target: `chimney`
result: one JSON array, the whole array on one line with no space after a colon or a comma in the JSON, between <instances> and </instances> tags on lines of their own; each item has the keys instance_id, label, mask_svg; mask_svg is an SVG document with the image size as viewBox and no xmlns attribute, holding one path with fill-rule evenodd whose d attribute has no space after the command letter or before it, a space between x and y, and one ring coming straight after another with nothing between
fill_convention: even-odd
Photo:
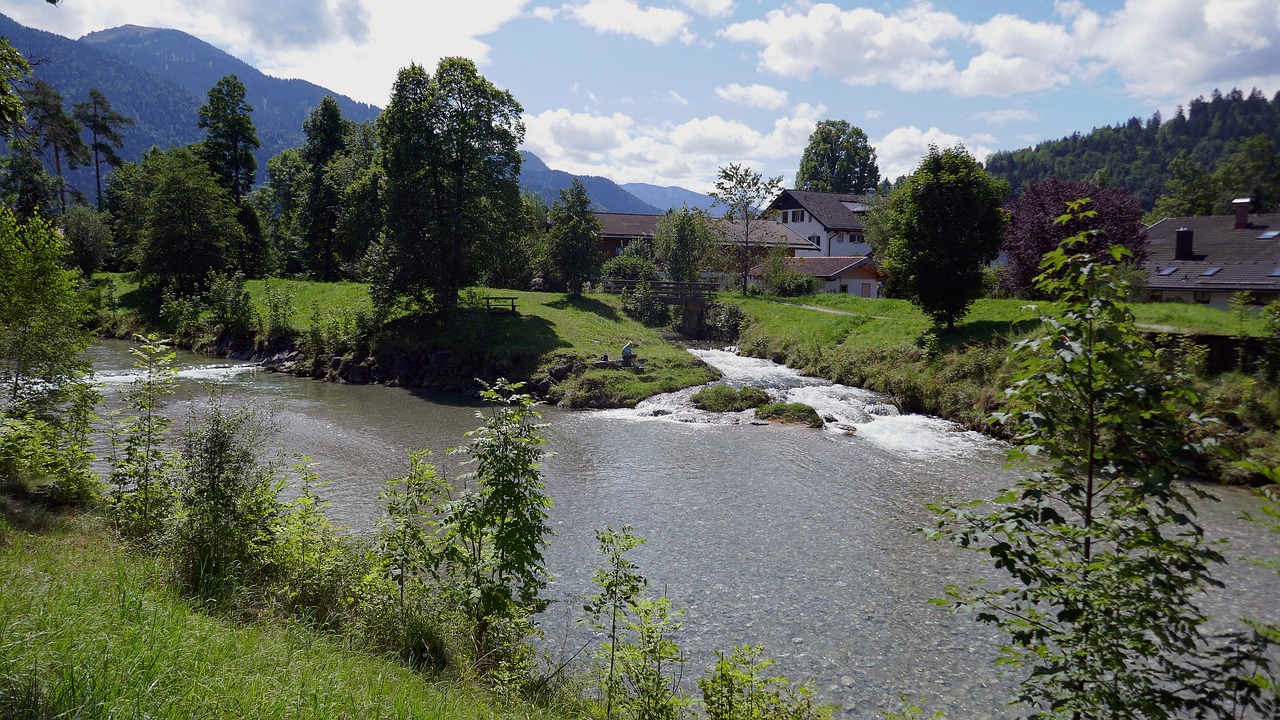
<instances>
[{"instance_id":1,"label":"chimney","mask_svg":"<svg viewBox=\"0 0 1280 720\"><path fill-rule=\"evenodd\" d=\"M1193 247L1193 232L1190 228L1182 227L1175 232L1175 260L1190 260L1194 258Z\"/></svg>"},{"instance_id":2,"label":"chimney","mask_svg":"<svg viewBox=\"0 0 1280 720\"><path fill-rule=\"evenodd\" d=\"M1249 216L1251 202L1251 198L1247 197L1233 199L1233 205L1235 212L1235 220L1234 229L1239 230L1251 227Z\"/></svg>"}]
</instances>

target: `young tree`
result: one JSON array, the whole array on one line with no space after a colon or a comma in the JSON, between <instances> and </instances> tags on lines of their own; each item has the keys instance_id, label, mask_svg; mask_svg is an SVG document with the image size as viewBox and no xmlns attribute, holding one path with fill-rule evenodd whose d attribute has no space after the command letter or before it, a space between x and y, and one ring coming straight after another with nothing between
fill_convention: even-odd
<instances>
[{"instance_id":1,"label":"young tree","mask_svg":"<svg viewBox=\"0 0 1280 720\"><path fill-rule=\"evenodd\" d=\"M1064 238L1082 233L1089 237L1088 252L1097 252L1114 245L1125 247L1130 253L1130 263L1140 267L1146 258L1145 226L1142 221L1142 209L1136 198L1124 187L1101 187L1092 183L1067 181L1052 178L1033 183L1004 205L1009 217L1003 248L1007 260L1004 275L1004 289L1013 294L1021 296L1031 293L1044 255L1056 248ZM1093 214L1086 217L1074 217L1068 222L1058 222L1066 203L1080 198L1090 198Z\"/></svg>"},{"instance_id":2,"label":"young tree","mask_svg":"<svg viewBox=\"0 0 1280 720\"><path fill-rule=\"evenodd\" d=\"M997 258L1007 217L1001 206L1008 186L989 177L962 146L940 150L933 146L906 183L890 195L886 211L890 240L880 260L881 269L892 278L894 290L917 306L937 324L951 329L983 291L983 267Z\"/></svg>"},{"instance_id":3,"label":"young tree","mask_svg":"<svg viewBox=\"0 0 1280 720\"><path fill-rule=\"evenodd\" d=\"M234 204L239 206L252 189L256 178L257 162L254 152L261 146L251 116L253 108L245 101L246 90L235 74L222 77L208 92L206 104L199 109L198 127L206 131L206 138L198 146L199 156L209 167Z\"/></svg>"},{"instance_id":4,"label":"young tree","mask_svg":"<svg viewBox=\"0 0 1280 720\"><path fill-rule=\"evenodd\" d=\"M400 71L388 106L378 119L381 145L381 165L386 177L386 238L377 254L372 292L376 305L384 312L401 301L412 311L449 315L456 306L459 290L475 280L492 244L505 245L517 234L519 223L519 172L521 159L517 149L524 135L520 104L479 74L471 60L452 57L440 60L433 77L415 63Z\"/></svg>"},{"instance_id":5,"label":"young tree","mask_svg":"<svg viewBox=\"0 0 1280 720\"><path fill-rule=\"evenodd\" d=\"M1060 303L1061 315L1041 317L1046 332L1015 347L1020 366L1007 393L1007 408L992 419L1007 426L1016 444L1009 457L1029 474L995 499L995 509L983 510L981 502L931 507L942 516L933 535L986 554L1011 582L949 588L946 604L975 611L978 621L991 624L1008 635L998 663L1025 673L1014 698L1031 708L1031 718L1104 718L1239 717L1236 712L1257 703L1259 689L1248 680L1262 659L1248 641L1215 647L1203 630L1208 618L1195 603L1206 588L1220 586L1210 572L1224 557L1195 522L1192 500L1207 501L1210 495L1177 480L1192 473L1205 444L1205 420L1194 411L1198 402L1187 378L1161 360L1122 304L1114 264L1127 251L1113 247L1105 260L1086 249L1088 236L1081 232L1045 257L1039 290ZM1082 203L1072 203L1068 217L1088 212Z\"/></svg>"},{"instance_id":6,"label":"young tree","mask_svg":"<svg viewBox=\"0 0 1280 720\"><path fill-rule=\"evenodd\" d=\"M665 268L671 280L679 282L697 281L713 245L710 230L702 214L695 210L684 208L680 210L670 210L658 221L654 237L654 242L660 262Z\"/></svg>"},{"instance_id":7,"label":"young tree","mask_svg":"<svg viewBox=\"0 0 1280 720\"><path fill-rule=\"evenodd\" d=\"M228 251L243 242L243 229L237 221L235 208L206 165L187 149L176 149L156 160L154 186L147 203L148 213L142 235L137 270L140 284L154 298L171 285L181 295L193 294L211 271L220 271L225 267Z\"/></svg>"},{"instance_id":8,"label":"young tree","mask_svg":"<svg viewBox=\"0 0 1280 720\"><path fill-rule=\"evenodd\" d=\"M120 133L121 129L134 124L134 120L115 112L102 92L96 88L90 88L88 100L74 105L72 117L90 133L90 142L88 148L91 153L96 185L96 195L95 200L98 211L103 209L102 181L102 166L105 162L109 167L120 168L123 162L116 151L123 147L125 137Z\"/></svg>"},{"instance_id":9,"label":"young tree","mask_svg":"<svg viewBox=\"0 0 1280 720\"><path fill-rule=\"evenodd\" d=\"M803 153L795 180L796 189L811 191L847 193L862 193L877 186L880 179L875 150L871 147L865 132L843 120L823 120L817 124Z\"/></svg>"},{"instance_id":10,"label":"young tree","mask_svg":"<svg viewBox=\"0 0 1280 720\"><path fill-rule=\"evenodd\" d=\"M724 206L724 219L730 223L736 236L731 244L734 264L741 275L741 292L746 295L750 268L759 256L755 242L760 220L768 219L769 211L761 209L780 193L782 184L781 176L766 179L758 172L734 163L719 169L714 191L710 194L716 204Z\"/></svg>"},{"instance_id":11,"label":"young tree","mask_svg":"<svg viewBox=\"0 0 1280 720\"><path fill-rule=\"evenodd\" d=\"M432 562L436 572L455 581L450 590L472 621L474 649L483 666L492 666L494 652L503 650L504 639L523 634L527 618L545 608L550 601L539 596L549 580L542 550L553 533L546 520L552 503L541 480L540 463L546 451L532 397L519 393L520 386L500 381L482 392L483 398L498 405L490 414L478 413L485 424L468 434L469 444L458 450L467 454L474 465L473 486L455 494L447 486L438 508L438 546Z\"/></svg>"},{"instance_id":12,"label":"young tree","mask_svg":"<svg viewBox=\"0 0 1280 720\"><path fill-rule=\"evenodd\" d=\"M569 187L560 191L559 200L552 206L549 217L551 226L546 235L546 248L544 253L550 275L559 281L552 280L552 284L562 287L570 295L581 295L584 284L599 276L603 259L599 247L599 236L602 230L601 223L592 211L591 202L585 188L576 177Z\"/></svg>"}]
</instances>

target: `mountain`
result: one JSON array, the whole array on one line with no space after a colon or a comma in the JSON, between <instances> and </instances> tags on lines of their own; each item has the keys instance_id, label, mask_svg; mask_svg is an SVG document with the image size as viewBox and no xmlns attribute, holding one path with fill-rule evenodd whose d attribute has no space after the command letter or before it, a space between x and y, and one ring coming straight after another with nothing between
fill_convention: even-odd
<instances>
[{"instance_id":1,"label":"mountain","mask_svg":"<svg viewBox=\"0 0 1280 720\"><path fill-rule=\"evenodd\" d=\"M523 159L520 181L521 188L536 193L550 206L559 199L559 191L569 188L574 178L578 179L585 187L595 209L606 212L642 214L660 214L664 211L645 202L610 180L594 176L576 176L564 171L550 169L540 158L530 152L521 151Z\"/></svg>"},{"instance_id":2,"label":"mountain","mask_svg":"<svg viewBox=\"0 0 1280 720\"><path fill-rule=\"evenodd\" d=\"M126 160L137 160L152 146L163 148L201 141L205 134L198 126L198 108L207 101L207 92L222 77L234 73L246 88L246 101L254 108L252 118L262 146L257 153L260 181L265 179L266 160L285 149L300 146L303 140L302 124L310 112L327 93L336 97L346 119L362 122L375 118L380 110L309 82L271 77L196 37L174 30L127 26L92 33L77 40L26 27L0 14L0 34L33 63L33 75L51 84L63 97L68 108L86 99L90 88L100 89L116 111L135 120L135 126L124 128L125 145L120 154ZM91 172L83 168L69 179L82 190L93 186Z\"/></svg>"},{"instance_id":3,"label":"mountain","mask_svg":"<svg viewBox=\"0 0 1280 720\"><path fill-rule=\"evenodd\" d=\"M664 210L673 209L678 210L684 207L703 210L711 210L716 201L712 197L676 186L659 186L643 183L627 183L620 186L625 190L645 202Z\"/></svg>"}]
</instances>

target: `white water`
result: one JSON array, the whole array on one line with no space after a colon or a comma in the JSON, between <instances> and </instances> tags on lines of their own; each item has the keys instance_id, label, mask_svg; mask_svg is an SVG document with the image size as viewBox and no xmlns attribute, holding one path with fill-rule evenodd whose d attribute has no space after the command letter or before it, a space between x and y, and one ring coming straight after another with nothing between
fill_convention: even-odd
<instances>
[{"instance_id":1,"label":"white water","mask_svg":"<svg viewBox=\"0 0 1280 720\"><path fill-rule=\"evenodd\" d=\"M966 430L955 424L938 418L915 414L904 415L880 394L803 375L788 367L767 360L745 357L728 350L690 350L693 354L719 370L723 376L721 383L735 388L758 387L766 390L773 401L802 403L814 408L827 423L822 431L851 443L868 442L892 452L917 458L941 460L962 457L998 444L982 434ZM601 415L618 418L652 419L688 423L742 424L756 421L754 409L738 413L715 413L698 410L689 400L700 388L690 388L644 400L633 410L602 411Z\"/></svg>"}]
</instances>

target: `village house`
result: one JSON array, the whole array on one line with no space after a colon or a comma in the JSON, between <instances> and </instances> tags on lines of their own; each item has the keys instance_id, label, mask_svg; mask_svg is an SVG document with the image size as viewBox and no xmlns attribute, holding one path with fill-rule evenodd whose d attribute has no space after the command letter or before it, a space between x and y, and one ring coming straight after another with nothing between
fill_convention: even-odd
<instances>
[{"instance_id":1,"label":"village house","mask_svg":"<svg viewBox=\"0 0 1280 720\"><path fill-rule=\"evenodd\" d=\"M885 278L871 258L866 256L854 257L796 257L787 259L786 264L789 268L816 277L820 284L818 291L828 293L842 293L855 295L865 298L880 298L882 284ZM759 282L763 265L756 265L751 272L751 277Z\"/></svg>"},{"instance_id":2,"label":"village house","mask_svg":"<svg viewBox=\"0 0 1280 720\"><path fill-rule=\"evenodd\" d=\"M656 233L658 221L662 216L658 215L594 212L601 225L600 248L606 257L615 257L631 242L640 238L652 239ZM749 239L753 255L765 256L773 247L784 246L788 254L794 256L814 250L814 245L783 224L774 220L756 220L751 223ZM711 218L710 227L713 235L723 248L739 246L745 242L741 224L718 218Z\"/></svg>"},{"instance_id":3,"label":"village house","mask_svg":"<svg viewBox=\"0 0 1280 720\"><path fill-rule=\"evenodd\" d=\"M796 251L797 257L856 257L869 255L871 250L864 237L864 219L868 209L868 196L848 193L837 193L794 190L785 190L768 206L768 210L777 214L777 220L789 229L809 241L813 247Z\"/></svg>"},{"instance_id":4,"label":"village house","mask_svg":"<svg viewBox=\"0 0 1280 720\"><path fill-rule=\"evenodd\" d=\"M1280 298L1280 214L1250 215L1250 198L1235 200L1235 216L1180 217L1164 219L1150 226L1147 235L1147 289L1152 301L1188 301L1227 309L1231 295L1245 291L1251 293L1254 303L1264 304Z\"/></svg>"}]
</instances>

